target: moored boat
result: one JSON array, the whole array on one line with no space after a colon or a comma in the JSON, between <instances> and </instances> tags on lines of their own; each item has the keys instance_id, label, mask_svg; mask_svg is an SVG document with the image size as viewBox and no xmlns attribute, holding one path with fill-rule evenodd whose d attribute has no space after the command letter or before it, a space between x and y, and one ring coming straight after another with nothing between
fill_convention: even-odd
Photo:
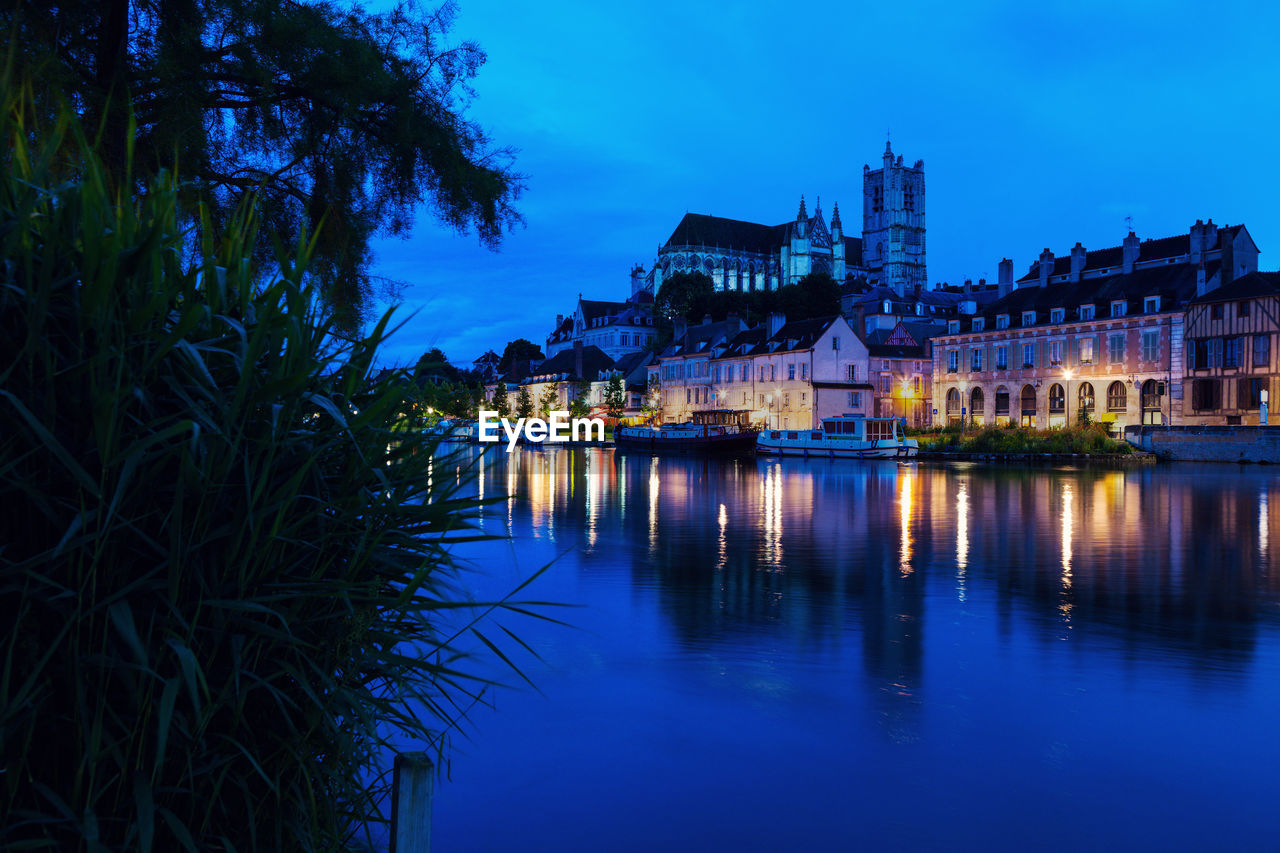
<instances>
[{"instance_id":1,"label":"moored boat","mask_svg":"<svg viewBox=\"0 0 1280 853\"><path fill-rule=\"evenodd\" d=\"M903 436L899 420L891 418L873 418L860 415L844 415L822 419L820 430L764 430L759 433L756 445L757 453L769 455L838 458L863 458L908 459L918 454L918 441Z\"/></svg>"},{"instance_id":2,"label":"moored boat","mask_svg":"<svg viewBox=\"0 0 1280 853\"><path fill-rule=\"evenodd\" d=\"M755 446L757 432L749 426L749 411L712 410L694 413L692 422L674 424L619 427L614 433L614 441L617 449L648 452L748 452Z\"/></svg>"}]
</instances>

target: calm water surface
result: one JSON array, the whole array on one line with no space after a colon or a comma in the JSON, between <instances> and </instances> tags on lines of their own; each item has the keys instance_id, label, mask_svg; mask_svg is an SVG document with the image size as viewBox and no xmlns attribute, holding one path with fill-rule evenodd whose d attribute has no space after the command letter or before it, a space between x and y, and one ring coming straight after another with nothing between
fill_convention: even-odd
<instances>
[{"instance_id":1,"label":"calm water surface","mask_svg":"<svg viewBox=\"0 0 1280 853\"><path fill-rule=\"evenodd\" d=\"M557 614L574 627L506 621L543 659L522 659L539 690L506 690L477 712L435 800L434 849L587 851L856 849L1277 849L1280 842L1280 591L1280 473L1264 468L1180 466L1138 471L1039 470L839 461L646 458L596 449L486 454L480 484L485 496L515 495L486 511L486 523L515 540L471 548L476 596L493 595L554 559L529 596L579 605Z\"/></svg>"}]
</instances>

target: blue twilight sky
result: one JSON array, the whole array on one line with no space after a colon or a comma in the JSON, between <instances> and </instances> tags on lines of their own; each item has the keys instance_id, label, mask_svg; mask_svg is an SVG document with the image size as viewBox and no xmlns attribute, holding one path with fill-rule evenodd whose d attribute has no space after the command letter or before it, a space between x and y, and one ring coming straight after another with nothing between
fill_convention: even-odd
<instances>
[{"instance_id":1,"label":"blue twilight sky","mask_svg":"<svg viewBox=\"0 0 1280 853\"><path fill-rule=\"evenodd\" d=\"M375 272L407 283L398 316L414 315L384 349L387 363L408 364L435 345L460 366L518 336L543 344L557 313L570 313L579 291L589 298L625 299L631 266L648 265L686 210L773 224L793 219L802 192L810 207L841 202L846 233L860 233L862 165L878 165L889 130L895 153L926 162L927 267L931 282L995 277L998 259L1011 256L1019 276L1045 246L1063 254L1079 239L1089 250L1120 244L1128 215L1143 240L1183 232L1198 218L1247 225L1262 251L1262 268L1280 269L1280 165L1277 161L1280 3L951 2L683 2L601 3L462 0L453 38L476 40L490 57L474 83L478 95L469 112L500 145L514 146L529 186L519 204L528 225L508 234L499 253L482 249L474 235L457 235L423 212L410 239L379 241Z\"/></svg>"}]
</instances>

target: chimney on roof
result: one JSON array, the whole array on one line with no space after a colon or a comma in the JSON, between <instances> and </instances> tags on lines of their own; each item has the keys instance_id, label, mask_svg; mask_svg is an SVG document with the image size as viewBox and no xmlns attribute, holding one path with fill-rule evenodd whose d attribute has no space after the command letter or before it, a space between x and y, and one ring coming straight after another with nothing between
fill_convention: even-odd
<instances>
[{"instance_id":1,"label":"chimney on roof","mask_svg":"<svg viewBox=\"0 0 1280 853\"><path fill-rule=\"evenodd\" d=\"M674 341L681 344L687 333L687 319L682 315L678 315L673 319L674 333Z\"/></svg>"},{"instance_id":2,"label":"chimney on roof","mask_svg":"<svg viewBox=\"0 0 1280 853\"><path fill-rule=\"evenodd\" d=\"M1122 270L1124 274L1129 274L1133 272L1134 266L1138 259L1140 251L1140 243L1139 239L1132 230L1131 230L1124 239L1122 246Z\"/></svg>"},{"instance_id":3,"label":"chimney on roof","mask_svg":"<svg viewBox=\"0 0 1280 853\"><path fill-rule=\"evenodd\" d=\"M785 314L777 312L772 312L768 315L767 322L767 329L768 337L771 338L777 334L786 323L786 318Z\"/></svg>"},{"instance_id":4,"label":"chimney on roof","mask_svg":"<svg viewBox=\"0 0 1280 853\"><path fill-rule=\"evenodd\" d=\"M713 321L712 315L708 313L709 314L705 314L701 321L702 325L710 325Z\"/></svg>"},{"instance_id":5,"label":"chimney on roof","mask_svg":"<svg viewBox=\"0 0 1280 853\"><path fill-rule=\"evenodd\" d=\"M1207 224L1198 219L1190 228L1189 251L1189 262L1193 264L1201 264L1206 260L1204 255L1217 247L1217 230L1210 219Z\"/></svg>"},{"instance_id":6,"label":"chimney on roof","mask_svg":"<svg viewBox=\"0 0 1280 853\"><path fill-rule=\"evenodd\" d=\"M1013 263L1011 259L1004 258L999 262L998 269L998 297L1003 297L1009 294L1013 288Z\"/></svg>"},{"instance_id":7,"label":"chimney on roof","mask_svg":"<svg viewBox=\"0 0 1280 853\"><path fill-rule=\"evenodd\" d=\"M638 293L644 289L645 283L645 273L643 265L637 264L632 270L630 275L631 287L631 295L633 299Z\"/></svg>"},{"instance_id":8,"label":"chimney on roof","mask_svg":"<svg viewBox=\"0 0 1280 853\"><path fill-rule=\"evenodd\" d=\"M1054 266L1054 256L1051 250L1046 247L1040 255L1038 268L1039 278L1039 283L1041 287L1047 287L1049 277L1052 273Z\"/></svg>"},{"instance_id":9,"label":"chimney on roof","mask_svg":"<svg viewBox=\"0 0 1280 853\"><path fill-rule=\"evenodd\" d=\"M972 290L972 279L966 279L963 284L962 293L969 294Z\"/></svg>"},{"instance_id":10,"label":"chimney on roof","mask_svg":"<svg viewBox=\"0 0 1280 853\"><path fill-rule=\"evenodd\" d=\"M1070 259L1070 280L1077 283L1081 280L1083 271L1086 265L1087 252L1080 242L1078 241L1072 249Z\"/></svg>"},{"instance_id":11,"label":"chimney on roof","mask_svg":"<svg viewBox=\"0 0 1280 853\"><path fill-rule=\"evenodd\" d=\"M583 369L583 345L580 339L574 343L574 377L580 379L584 376Z\"/></svg>"}]
</instances>

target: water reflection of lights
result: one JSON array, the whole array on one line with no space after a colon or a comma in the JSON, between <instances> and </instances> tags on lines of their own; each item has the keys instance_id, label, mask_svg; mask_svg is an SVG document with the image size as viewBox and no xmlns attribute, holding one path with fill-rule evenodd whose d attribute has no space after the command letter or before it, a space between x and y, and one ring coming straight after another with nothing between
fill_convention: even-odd
<instances>
[{"instance_id":1,"label":"water reflection of lights","mask_svg":"<svg viewBox=\"0 0 1280 853\"><path fill-rule=\"evenodd\" d=\"M762 528L764 544L764 561L775 567L780 567L782 558L782 484L781 463L767 466L764 478L761 482Z\"/></svg>"},{"instance_id":2,"label":"water reflection of lights","mask_svg":"<svg viewBox=\"0 0 1280 853\"><path fill-rule=\"evenodd\" d=\"M1260 556L1264 557L1268 556L1269 540L1268 492L1262 491L1259 497L1258 536L1258 544Z\"/></svg>"},{"instance_id":3,"label":"water reflection of lights","mask_svg":"<svg viewBox=\"0 0 1280 853\"><path fill-rule=\"evenodd\" d=\"M1061 578L1064 598L1059 608L1065 619L1069 621L1073 604L1066 598L1072 587L1072 537L1074 521L1074 495L1071 482L1064 482L1062 494L1062 516L1061 529L1062 551L1062 571Z\"/></svg>"},{"instance_id":4,"label":"water reflection of lights","mask_svg":"<svg viewBox=\"0 0 1280 853\"><path fill-rule=\"evenodd\" d=\"M910 522L912 510L913 490L912 474L904 472L900 478L900 492L899 499L901 539L900 544L900 572L905 576L911 574L912 543L910 529Z\"/></svg>"},{"instance_id":5,"label":"water reflection of lights","mask_svg":"<svg viewBox=\"0 0 1280 853\"><path fill-rule=\"evenodd\" d=\"M597 538L597 524L599 511L601 475L596 465L592 465L592 458L588 455L585 459L586 492L585 496L586 506L587 536L587 545L588 551L594 548Z\"/></svg>"},{"instance_id":6,"label":"water reflection of lights","mask_svg":"<svg viewBox=\"0 0 1280 853\"><path fill-rule=\"evenodd\" d=\"M968 526L969 508L968 477L959 479L956 501L956 539L957 583L958 597L961 602L966 600L966 576L969 548Z\"/></svg>"},{"instance_id":7,"label":"water reflection of lights","mask_svg":"<svg viewBox=\"0 0 1280 853\"><path fill-rule=\"evenodd\" d=\"M650 460L649 487L649 544L650 552L656 551L658 535L658 511L659 489L658 461L656 457Z\"/></svg>"},{"instance_id":8,"label":"water reflection of lights","mask_svg":"<svg viewBox=\"0 0 1280 853\"><path fill-rule=\"evenodd\" d=\"M727 529L728 519L727 508L725 504L721 503L719 509L718 521L719 527L719 560L717 569L723 569L727 562Z\"/></svg>"}]
</instances>

